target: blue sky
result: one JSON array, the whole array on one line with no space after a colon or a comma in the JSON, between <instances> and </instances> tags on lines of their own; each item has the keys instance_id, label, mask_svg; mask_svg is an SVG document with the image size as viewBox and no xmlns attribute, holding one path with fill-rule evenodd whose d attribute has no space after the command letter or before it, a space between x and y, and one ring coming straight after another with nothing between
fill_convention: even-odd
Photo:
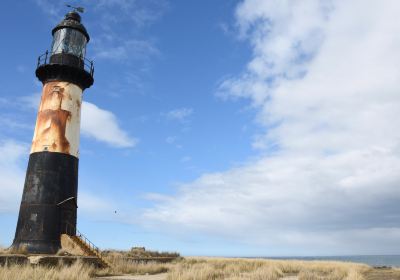
<instances>
[{"instance_id":1,"label":"blue sky","mask_svg":"<svg viewBox=\"0 0 400 280\"><path fill-rule=\"evenodd\" d=\"M84 0L70 3L86 7L83 20L91 37L86 57L95 60L95 85L84 92L80 154L78 226L94 243L103 248L128 249L134 245L159 250L179 251L185 255L207 255L238 256L368 254L400 253L395 249L400 236L398 203L400 196L398 189L400 161L399 136L394 120L399 118L399 53L400 40L396 14L400 9L396 1L390 1L383 7L374 1L345 3L338 1L267 1L261 0L197 1ZM12 243L41 87L34 74L37 57L50 47L51 30L68 10L61 2L41 0L5 1L2 6L7 12L1 16L2 52L0 111L0 210L0 244L6 246Z\"/></svg>"}]
</instances>

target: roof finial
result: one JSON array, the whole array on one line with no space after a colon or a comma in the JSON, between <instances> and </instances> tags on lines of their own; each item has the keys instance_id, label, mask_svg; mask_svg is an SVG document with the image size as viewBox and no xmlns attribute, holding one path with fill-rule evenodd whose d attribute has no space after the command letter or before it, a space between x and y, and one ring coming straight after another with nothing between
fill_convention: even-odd
<instances>
[{"instance_id":1,"label":"roof finial","mask_svg":"<svg viewBox=\"0 0 400 280\"><path fill-rule=\"evenodd\" d=\"M66 6L73 9L73 13L74 12L84 13L84 8L82 7L77 7L67 4L66 5Z\"/></svg>"}]
</instances>

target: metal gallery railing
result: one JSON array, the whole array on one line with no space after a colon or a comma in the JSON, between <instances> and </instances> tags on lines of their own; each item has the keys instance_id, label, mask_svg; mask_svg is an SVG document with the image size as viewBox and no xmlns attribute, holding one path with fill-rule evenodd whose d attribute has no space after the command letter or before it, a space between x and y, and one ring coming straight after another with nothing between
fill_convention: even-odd
<instances>
[{"instance_id":1,"label":"metal gallery railing","mask_svg":"<svg viewBox=\"0 0 400 280\"><path fill-rule=\"evenodd\" d=\"M46 52L38 57L37 64L37 68L44 65L51 64L63 64L64 57L66 57L61 54L69 54L67 53L54 53L47 51ZM83 69L87 72L93 77L94 73L94 63L93 61L83 57L75 57L82 63ZM60 55L58 54L62 55L57 59L57 63L50 62L50 58L54 55Z\"/></svg>"}]
</instances>

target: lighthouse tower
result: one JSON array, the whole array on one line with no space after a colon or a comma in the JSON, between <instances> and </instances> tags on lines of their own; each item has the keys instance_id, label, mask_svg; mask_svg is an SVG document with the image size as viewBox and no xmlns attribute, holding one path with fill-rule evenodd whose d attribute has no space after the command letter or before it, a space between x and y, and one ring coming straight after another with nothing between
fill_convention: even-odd
<instances>
[{"instance_id":1,"label":"lighthouse tower","mask_svg":"<svg viewBox=\"0 0 400 280\"><path fill-rule=\"evenodd\" d=\"M75 236L76 230L79 145L82 92L93 84L93 63L85 58L86 46L89 41L89 35L81 21L81 17L78 12L84 9L77 8L66 14L65 18L52 30L53 39L50 51L39 57L35 76L43 83L43 88L29 159L14 241L12 246L17 249L22 247L31 253L55 254L60 248L60 236L64 233Z\"/></svg>"}]
</instances>

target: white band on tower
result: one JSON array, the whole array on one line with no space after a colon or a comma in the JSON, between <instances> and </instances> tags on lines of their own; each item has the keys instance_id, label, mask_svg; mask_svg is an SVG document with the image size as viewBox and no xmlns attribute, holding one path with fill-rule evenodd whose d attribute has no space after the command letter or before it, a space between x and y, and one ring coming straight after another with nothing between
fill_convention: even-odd
<instances>
[{"instance_id":1,"label":"white band on tower","mask_svg":"<svg viewBox=\"0 0 400 280\"><path fill-rule=\"evenodd\" d=\"M34 134L31 149L31 153L47 151L68 154L79 158L80 115L82 96L82 89L73 83L54 81L56 82L49 82L44 85Z\"/></svg>"}]
</instances>

